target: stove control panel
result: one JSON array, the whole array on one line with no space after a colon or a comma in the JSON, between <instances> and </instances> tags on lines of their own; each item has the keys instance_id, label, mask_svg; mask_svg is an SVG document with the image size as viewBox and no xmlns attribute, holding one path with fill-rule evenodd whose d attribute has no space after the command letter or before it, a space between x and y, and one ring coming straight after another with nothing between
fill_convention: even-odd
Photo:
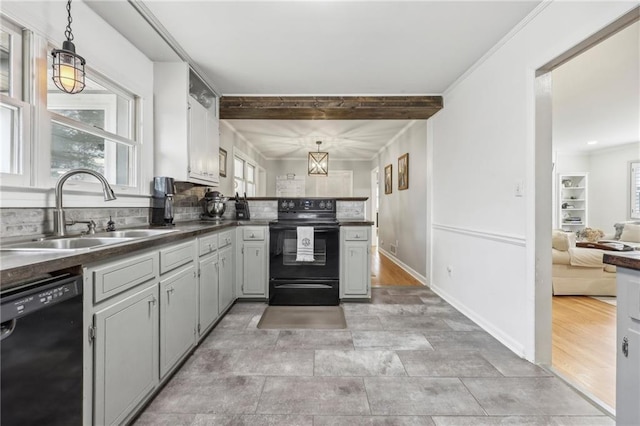
<instances>
[{"instance_id":1,"label":"stove control panel","mask_svg":"<svg viewBox=\"0 0 640 426\"><path fill-rule=\"evenodd\" d=\"M278 212L300 211L323 212L335 212L336 203L334 199L323 199L294 198L290 199L280 199L278 202Z\"/></svg>"}]
</instances>

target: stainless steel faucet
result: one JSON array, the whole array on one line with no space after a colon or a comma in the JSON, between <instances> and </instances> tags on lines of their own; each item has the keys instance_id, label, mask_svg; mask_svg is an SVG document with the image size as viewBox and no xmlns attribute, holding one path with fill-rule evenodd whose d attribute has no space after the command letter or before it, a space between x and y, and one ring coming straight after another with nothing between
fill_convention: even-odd
<instances>
[{"instance_id":1,"label":"stainless steel faucet","mask_svg":"<svg viewBox=\"0 0 640 426\"><path fill-rule=\"evenodd\" d=\"M65 219L65 214L63 208L63 185L71 176L82 173L91 175L97 178L101 182L105 201L109 201L117 199L114 192L107 181L105 177L101 174L92 170L83 168L79 168L70 170L61 176L58 180L55 187L56 209L54 213L54 233L58 236L66 236L66 226L71 224L68 224Z\"/></svg>"}]
</instances>

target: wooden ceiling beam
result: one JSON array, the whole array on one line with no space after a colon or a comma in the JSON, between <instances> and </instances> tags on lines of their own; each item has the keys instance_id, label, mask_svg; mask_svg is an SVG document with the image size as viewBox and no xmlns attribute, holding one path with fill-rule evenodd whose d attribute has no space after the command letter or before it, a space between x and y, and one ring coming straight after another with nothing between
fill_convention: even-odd
<instances>
[{"instance_id":1,"label":"wooden ceiling beam","mask_svg":"<svg viewBox=\"0 0 640 426\"><path fill-rule=\"evenodd\" d=\"M443 96L342 96L338 97L320 96L307 97L295 96L276 96L272 97L256 96L221 96L220 101L220 119L227 119L320 120L378 120L393 119L400 120L427 119L443 108Z\"/></svg>"}]
</instances>

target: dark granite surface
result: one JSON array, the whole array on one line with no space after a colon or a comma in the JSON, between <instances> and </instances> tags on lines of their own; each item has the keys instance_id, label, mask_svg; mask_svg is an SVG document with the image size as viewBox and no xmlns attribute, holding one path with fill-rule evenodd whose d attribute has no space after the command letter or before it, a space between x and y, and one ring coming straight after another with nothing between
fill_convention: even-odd
<instances>
[{"instance_id":1,"label":"dark granite surface","mask_svg":"<svg viewBox=\"0 0 640 426\"><path fill-rule=\"evenodd\" d=\"M332 198L338 201L367 201L370 197L336 197L338 198L330 197L248 197L247 200L250 201L254 200L255 201L276 201L283 198L290 199L302 198L307 199L323 199Z\"/></svg>"},{"instance_id":2,"label":"dark granite surface","mask_svg":"<svg viewBox=\"0 0 640 426\"><path fill-rule=\"evenodd\" d=\"M609 264L614 265L619 267L623 267L635 270L640 270L640 251L636 250L635 251L621 252L604 252L603 262Z\"/></svg>"},{"instance_id":3,"label":"dark granite surface","mask_svg":"<svg viewBox=\"0 0 640 426\"><path fill-rule=\"evenodd\" d=\"M340 227L341 226L370 226L374 225L374 221L360 220L347 219L343 220L339 220Z\"/></svg>"},{"instance_id":4,"label":"dark granite surface","mask_svg":"<svg viewBox=\"0 0 640 426\"><path fill-rule=\"evenodd\" d=\"M111 257L123 255L136 251L147 249L193 237L207 233L237 226L268 226L269 220L253 220L247 221L223 220L221 221L198 221L179 223L174 227L176 231L156 236L136 239L122 243L107 245L100 248L87 249L70 252L48 252L44 251L18 252L0 251L0 290L3 291L21 284L24 281L33 279L55 271L77 268L90 263L107 260ZM134 229L146 229L141 226Z\"/></svg>"}]
</instances>

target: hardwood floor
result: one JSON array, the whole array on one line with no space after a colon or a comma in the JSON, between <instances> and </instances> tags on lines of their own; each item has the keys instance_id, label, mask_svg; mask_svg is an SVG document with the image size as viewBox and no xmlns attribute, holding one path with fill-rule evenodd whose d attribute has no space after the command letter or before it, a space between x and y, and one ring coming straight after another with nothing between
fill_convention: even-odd
<instances>
[{"instance_id":1,"label":"hardwood floor","mask_svg":"<svg viewBox=\"0 0 640 426\"><path fill-rule=\"evenodd\" d=\"M423 286L420 282L401 268L396 264L377 250L377 247L373 246L371 250L371 269L372 273L371 282L372 286L389 286L393 285L402 286Z\"/></svg>"},{"instance_id":2,"label":"hardwood floor","mask_svg":"<svg viewBox=\"0 0 640 426\"><path fill-rule=\"evenodd\" d=\"M552 303L553 326L552 339L552 365L560 373L579 387L590 393L615 410L616 326L616 307L589 297L573 296L554 296Z\"/></svg>"}]
</instances>

